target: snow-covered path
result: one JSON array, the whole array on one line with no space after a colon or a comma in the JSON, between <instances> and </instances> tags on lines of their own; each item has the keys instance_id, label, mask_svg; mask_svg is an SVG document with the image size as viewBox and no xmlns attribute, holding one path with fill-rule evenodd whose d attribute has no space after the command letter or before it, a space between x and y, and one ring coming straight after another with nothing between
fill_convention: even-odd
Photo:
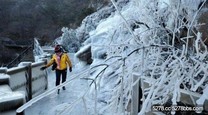
<instances>
[{"instance_id":1,"label":"snow-covered path","mask_svg":"<svg viewBox=\"0 0 208 115\"><path fill-rule=\"evenodd\" d=\"M81 76L77 76L78 78L73 80L72 82L66 85L66 90L60 90L60 94L57 94L57 90L54 90L54 92L35 103L31 106L25 110L25 114L28 115L69 115L79 115L84 113L85 112L84 108L84 104L81 102L74 106L74 108L68 110L67 108L69 108L72 104L72 103L78 99L83 96L86 91L88 87L88 85L86 81L79 78L81 77L87 77L88 74L87 73L83 73ZM50 72L48 78L48 82L49 90L55 87L55 74L52 70L52 72ZM70 80L72 75L73 77L77 73L81 74L80 73L87 69L88 68L84 68L79 70L74 69L72 73L68 72L67 75L67 80ZM71 113L68 112L71 111Z\"/></svg>"}]
</instances>

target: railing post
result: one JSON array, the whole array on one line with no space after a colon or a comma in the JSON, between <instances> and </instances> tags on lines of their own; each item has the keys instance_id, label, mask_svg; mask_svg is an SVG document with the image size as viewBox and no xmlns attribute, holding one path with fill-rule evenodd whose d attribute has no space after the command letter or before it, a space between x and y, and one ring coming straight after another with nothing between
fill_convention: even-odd
<instances>
[{"instance_id":1,"label":"railing post","mask_svg":"<svg viewBox=\"0 0 208 115\"><path fill-rule=\"evenodd\" d=\"M47 69L45 72L46 76L45 74L46 83L45 81L46 87L47 90L48 88L48 76L47 78L49 71ZM43 58L42 61L44 61L45 66L47 63L47 58Z\"/></svg>"},{"instance_id":2,"label":"railing post","mask_svg":"<svg viewBox=\"0 0 208 115\"><path fill-rule=\"evenodd\" d=\"M28 92L28 100L31 100L32 98L32 71L31 62L23 62L22 65L25 66L26 66L26 80L27 78L26 88L28 89L27 94Z\"/></svg>"},{"instance_id":3,"label":"railing post","mask_svg":"<svg viewBox=\"0 0 208 115\"><path fill-rule=\"evenodd\" d=\"M139 94L139 83L138 78L139 80L138 76L137 76L133 74L133 83L134 84L136 85L133 85L132 89L132 94L131 109L131 115L137 115L138 114L139 106L139 97L140 99ZM134 83L135 82L137 81L137 83Z\"/></svg>"}]
</instances>

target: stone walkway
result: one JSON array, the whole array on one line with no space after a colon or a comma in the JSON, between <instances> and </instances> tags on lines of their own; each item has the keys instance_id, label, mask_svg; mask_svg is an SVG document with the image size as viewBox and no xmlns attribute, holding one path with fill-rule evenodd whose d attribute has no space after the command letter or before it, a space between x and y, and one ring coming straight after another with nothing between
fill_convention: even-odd
<instances>
[{"instance_id":1,"label":"stone walkway","mask_svg":"<svg viewBox=\"0 0 208 115\"><path fill-rule=\"evenodd\" d=\"M33 105L26 109L25 114L26 115L58 115L62 114L64 115L66 111L64 110L67 110L67 114L69 114L67 108L69 108L74 101L83 96L88 87L88 85L86 81L79 78L76 79L75 79L70 83L67 85L66 86L66 90L60 90L60 94L57 94L57 90L54 90L54 92L48 96L44 98L33 104ZM49 90L55 87L55 72L51 71L48 77L48 83L49 81L48 87L49 85ZM78 115L78 113L84 113L84 109L79 110L81 109L72 108L71 110L77 110L75 111L71 111L73 112L69 115L73 115L74 112L75 114L74 115ZM74 72L72 73L68 72L67 79L68 80L69 80L71 75L72 76L76 73L80 73L78 72ZM84 106L81 102L79 105L79 108L84 108ZM82 77L86 77L87 75L86 73L85 76L79 76Z\"/></svg>"}]
</instances>

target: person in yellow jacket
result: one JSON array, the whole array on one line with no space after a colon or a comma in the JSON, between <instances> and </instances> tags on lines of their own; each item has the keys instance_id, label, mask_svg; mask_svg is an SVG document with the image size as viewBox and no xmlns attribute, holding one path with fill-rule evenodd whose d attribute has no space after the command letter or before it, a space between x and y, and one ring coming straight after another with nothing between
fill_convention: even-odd
<instances>
[{"instance_id":1,"label":"person in yellow jacket","mask_svg":"<svg viewBox=\"0 0 208 115\"><path fill-rule=\"evenodd\" d=\"M52 68L52 70L55 70L56 76L56 85L57 87L60 83L61 78L62 76L62 83L66 81L67 71L67 66L69 66L69 71L72 72L72 64L70 60L70 59L66 53L63 53L62 49L60 45L56 45L54 51L55 49L55 54L53 54L52 58L49 62L49 63L39 69L43 70L52 65L53 65ZM64 85L62 88L64 90L66 89ZM58 95L60 90L61 89L58 89Z\"/></svg>"}]
</instances>

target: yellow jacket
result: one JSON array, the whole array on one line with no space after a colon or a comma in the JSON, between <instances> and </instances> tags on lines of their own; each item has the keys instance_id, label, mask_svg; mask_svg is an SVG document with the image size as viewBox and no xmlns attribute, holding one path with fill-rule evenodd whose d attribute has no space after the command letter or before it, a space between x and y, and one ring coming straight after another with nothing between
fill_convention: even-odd
<instances>
[{"instance_id":1,"label":"yellow jacket","mask_svg":"<svg viewBox=\"0 0 208 115\"><path fill-rule=\"evenodd\" d=\"M68 63L69 67L72 67L72 63L71 63L70 59L66 53L63 53L61 56L59 67L58 65L56 69L61 70L67 69L67 65ZM53 54L52 58L46 66L47 67L51 66L55 61L57 65L58 62L57 55L55 54Z\"/></svg>"}]
</instances>

